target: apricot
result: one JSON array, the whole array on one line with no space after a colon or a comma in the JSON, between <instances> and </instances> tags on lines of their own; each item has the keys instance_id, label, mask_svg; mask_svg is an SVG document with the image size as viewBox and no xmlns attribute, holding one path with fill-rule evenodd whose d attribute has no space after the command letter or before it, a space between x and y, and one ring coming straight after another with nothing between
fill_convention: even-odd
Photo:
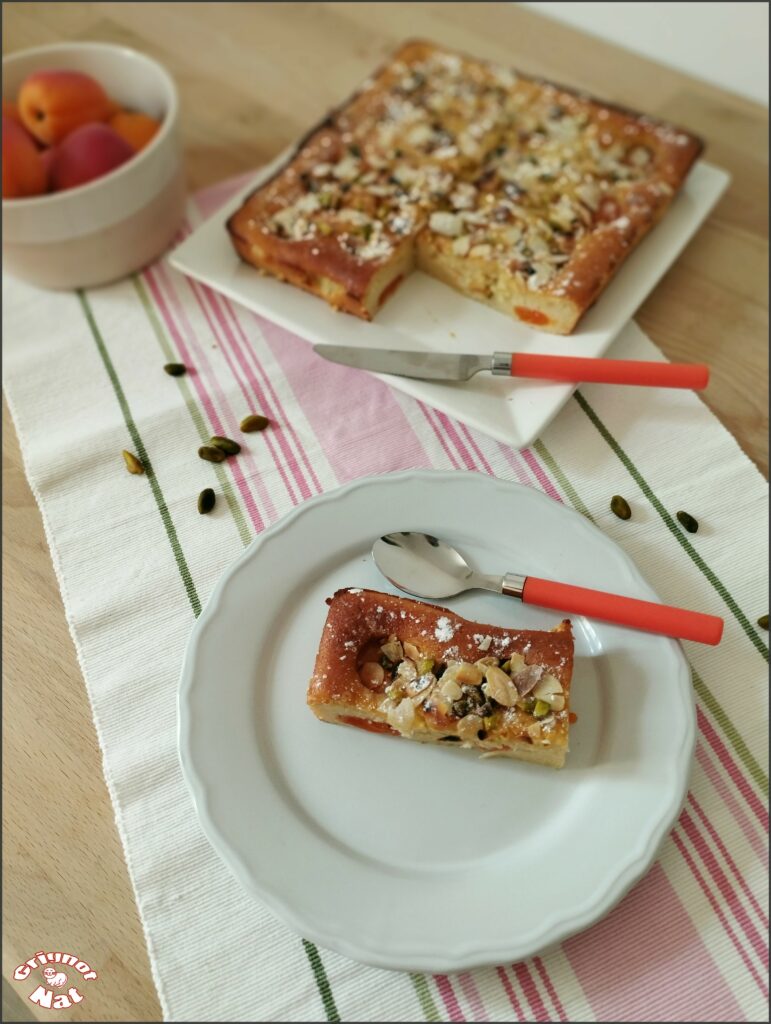
<instances>
[{"instance_id":1,"label":"apricot","mask_svg":"<svg viewBox=\"0 0 771 1024\"><path fill-rule=\"evenodd\" d=\"M87 124L75 129L54 149L51 164L51 179L54 190L70 189L85 184L117 168L135 155L130 145L106 124Z\"/></svg>"},{"instance_id":2,"label":"apricot","mask_svg":"<svg viewBox=\"0 0 771 1024\"><path fill-rule=\"evenodd\" d=\"M20 198L38 195L46 191L47 181L46 171L39 152L33 140L21 124L9 117L3 117L2 126L2 195L4 199L13 198Z\"/></svg>"},{"instance_id":3,"label":"apricot","mask_svg":"<svg viewBox=\"0 0 771 1024\"><path fill-rule=\"evenodd\" d=\"M30 133L40 142L47 145L57 144L77 128L85 124L106 121L115 111L115 105L108 97L101 85L90 76L82 72L67 70L51 70L34 73L23 82L18 95L18 107L21 120Z\"/></svg>"},{"instance_id":4,"label":"apricot","mask_svg":"<svg viewBox=\"0 0 771 1024\"><path fill-rule=\"evenodd\" d=\"M46 178L47 187L50 185L52 178L52 168L55 151L55 147L46 147L39 150L39 154Z\"/></svg>"},{"instance_id":5,"label":"apricot","mask_svg":"<svg viewBox=\"0 0 771 1024\"><path fill-rule=\"evenodd\" d=\"M161 126L158 121L146 114L137 112L120 111L110 118L108 124L124 139L131 145L135 152L139 152L150 142Z\"/></svg>"}]
</instances>

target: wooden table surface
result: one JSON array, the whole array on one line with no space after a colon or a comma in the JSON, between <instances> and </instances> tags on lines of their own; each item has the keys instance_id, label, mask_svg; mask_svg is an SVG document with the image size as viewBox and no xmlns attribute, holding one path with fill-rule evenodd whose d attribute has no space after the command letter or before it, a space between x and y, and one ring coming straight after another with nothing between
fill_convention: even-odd
<instances>
[{"instance_id":1,"label":"wooden table surface","mask_svg":"<svg viewBox=\"0 0 771 1024\"><path fill-rule=\"evenodd\" d=\"M190 188L197 188L266 162L350 90L404 37L424 37L586 89L591 93L683 124L708 140L708 159L732 172L733 183L711 218L640 310L637 321L671 359L709 362L713 375L705 400L757 465L767 474L767 122L764 108L507 3L431 3L8 3L3 4L4 52L61 40L99 40L129 44L163 61L178 81ZM72 1020L160 1020L143 937L104 781L90 712L35 502L26 482L13 426L4 412L5 669L4 764L5 883L3 973L8 980L15 965L40 949L70 949L93 961L101 976L81 1006L62 1015ZM26 986L4 983L4 1019L31 1019Z\"/></svg>"}]
</instances>

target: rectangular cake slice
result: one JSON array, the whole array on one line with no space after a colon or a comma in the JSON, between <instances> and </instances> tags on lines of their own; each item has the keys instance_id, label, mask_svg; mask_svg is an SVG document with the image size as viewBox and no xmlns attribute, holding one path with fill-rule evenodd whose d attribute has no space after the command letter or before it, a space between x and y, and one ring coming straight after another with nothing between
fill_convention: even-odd
<instances>
[{"instance_id":1,"label":"rectangular cake slice","mask_svg":"<svg viewBox=\"0 0 771 1024\"><path fill-rule=\"evenodd\" d=\"M568 748L573 642L570 621L562 621L553 631L513 630L471 622L444 608L374 591L353 588L339 591L328 601L329 609L307 695L308 706L320 720L427 742L476 748L483 754L506 756L561 768Z\"/></svg>"}]
</instances>

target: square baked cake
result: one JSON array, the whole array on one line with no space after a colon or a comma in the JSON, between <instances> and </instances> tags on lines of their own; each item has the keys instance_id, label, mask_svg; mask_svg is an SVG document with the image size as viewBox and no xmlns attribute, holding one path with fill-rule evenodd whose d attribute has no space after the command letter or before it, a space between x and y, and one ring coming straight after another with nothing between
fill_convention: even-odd
<instances>
[{"instance_id":1,"label":"square baked cake","mask_svg":"<svg viewBox=\"0 0 771 1024\"><path fill-rule=\"evenodd\" d=\"M320 296L335 308L369 320L416 266L469 296L542 330L567 335L600 294L625 258L663 215L703 147L694 135L665 123L422 41L408 42L344 104L309 133L275 175L254 191L228 221L228 230L239 256L254 267Z\"/></svg>"}]
</instances>

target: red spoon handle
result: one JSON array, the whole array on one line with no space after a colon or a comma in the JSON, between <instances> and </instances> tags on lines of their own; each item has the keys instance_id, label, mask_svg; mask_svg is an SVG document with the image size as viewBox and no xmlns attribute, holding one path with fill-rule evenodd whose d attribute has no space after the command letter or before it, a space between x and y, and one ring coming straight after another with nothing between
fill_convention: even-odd
<instances>
[{"instance_id":1,"label":"red spoon handle","mask_svg":"<svg viewBox=\"0 0 771 1024\"><path fill-rule=\"evenodd\" d=\"M624 360L597 359L567 356L556 356L521 353L514 353L511 357L511 376L580 383L585 382L693 389L700 390L706 388L709 378L709 370L706 365Z\"/></svg>"},{"instance_id":2,"label":"red spoon handle","mask_svg":"<svg viewBox=\"0 0 771 1024\"><path fill-rule=\"evenodd\" d=\"M718 644L721 638L724 624L722 618L688 610L528 576L524 585L522 599L524 603L579 614L676 638L690 640L712 645Z\"/></svg>"}]
</instances>

